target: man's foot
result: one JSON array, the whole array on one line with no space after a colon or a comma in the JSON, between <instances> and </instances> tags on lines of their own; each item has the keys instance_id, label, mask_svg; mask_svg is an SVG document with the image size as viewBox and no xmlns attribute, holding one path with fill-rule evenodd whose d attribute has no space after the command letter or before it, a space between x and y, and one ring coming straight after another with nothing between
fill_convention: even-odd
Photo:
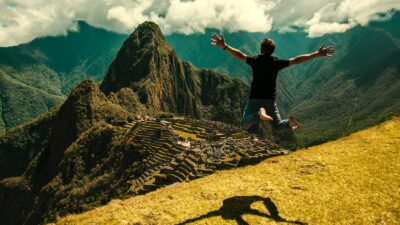
<instances>
[{"instance_id":1,"label":"man's foot","mask_svg":"<svg viewBox=\"0 0 400 225\"><path fill-rule=\"evenodd\" d=\"M267 114L265 109L264 108L260 108L258 114L261 120L269 121L273 121L273 118Z\"/></svg>"},{"instance_id":2,"label":"man's foot","mask_svg":"<svg viewBox=\"0 0 400 225\"><path fill-rule=\"evenodd\" d=\"M298 122L293 116L289 116L288 121L288 123L292 130L295 130L300 128L300 124Z\"/></svg>"}]
</instances>

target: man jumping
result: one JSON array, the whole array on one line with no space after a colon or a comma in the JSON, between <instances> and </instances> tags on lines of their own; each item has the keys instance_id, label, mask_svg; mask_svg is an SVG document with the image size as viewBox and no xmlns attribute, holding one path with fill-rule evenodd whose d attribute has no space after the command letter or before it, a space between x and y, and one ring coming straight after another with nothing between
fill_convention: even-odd
<instances>
[{"instance_id":1,"label":"man jumping","mask_svg":"<svg viewBox=\"0 0 400 225\"><path fill-rule=\"evenodd\" d=\"M292 65L299 64L318 57L329 56L334 52L334 48L332 46L325 48L321 46L318 51L309 54L305 54L289 59L281 59L273 55L275 48L275 44L273 40L267 38L262 40L260 48L260 54L255 56L248 56L239 50L232 47L225 43L224 35L222 33L221 37L214 33L211 38L211 44L220 47L234 57L246 63L251 66L253 73L253 79L251 85L251 90L249 98L243 114L243 121L242 125L244 129L248 130L253 124L261 119L267 121L272 122L272 125L275 130L280 130L285 129L294 130L300 127L299 123L291 116L286 120L282 120L275 102L276 82L278 72L282 69Z\"/></svg>"}]
</instances>

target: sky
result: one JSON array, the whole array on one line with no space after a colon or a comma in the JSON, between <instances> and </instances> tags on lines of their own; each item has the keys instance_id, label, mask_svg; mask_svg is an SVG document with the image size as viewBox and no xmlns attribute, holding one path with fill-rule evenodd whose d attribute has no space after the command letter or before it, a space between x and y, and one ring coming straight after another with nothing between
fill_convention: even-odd
<instances>
[{"instance_id":1,"label":"sky","mask_svg":"<svg viewBox=\"0 0 400 225\"><path fill-rule=\"evenodd\" d=\"M394 12L400 11L400 0L253 0L51 0L0 0L0 47L7 47L29 42L37 37L66 35L68 31L77 31L77 21L82 20L93 26L124 34L130 33L141 23L148 20L156 22L160 27L164 34L178 33L189 34L204 32L206 28L212 28L230 32L240 31L257 32L267 32L271 30L276 30L280 32L292 32L301 29L308 33L309 37L316 37L330 33L343 32L358 25L366 26L372 21L382 21L390 19Z\"/></svg>"}]
</instances>

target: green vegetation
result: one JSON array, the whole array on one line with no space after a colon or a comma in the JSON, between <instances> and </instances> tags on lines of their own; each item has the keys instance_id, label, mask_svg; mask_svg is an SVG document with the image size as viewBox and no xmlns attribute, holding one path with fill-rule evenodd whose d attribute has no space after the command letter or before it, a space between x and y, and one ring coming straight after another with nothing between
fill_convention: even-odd
<instances>
[{"instance_id":1,"label":"green vegetation","mask_svg":"<svg viewBox=\"0 0 400 225\"><path fill-rule=\"evenodd\" d=\"M48 37L35 40L30 43L21 45L14 47L0 48L0 135L2 135L8 130L16 126L27 122L37 117L41 114L48 111L53 107L60 104L77 84L88 77L98 81L102 79L105 72L123 40L126 36L113 33L104 30L91 27L83 22L79 22L79 32L69 32L67 36L53 37Z\"/></svg>"},{"instance_id":2,"label":"green vegetation","mask_svg":"<svg viewBox=\"0 0 400 225\"><path fill-rule=\"evenodd\" d=\"M44 140L47 140L51 131L51 126L54 122L57 114L58 108L54 108L53 110L43 114L38 118L22 126L22 125L17 126L9 130L8 134L0 138L0 180L7 177L20 176L25 171L28 164L42 148L44 144Z\"/></svg>"},{"instance_id":3,"label":"green vegetation","mask_svg":"<svg viewBox=\"0 0 400 225\"><path fill-rule=\"evenodd\" d=\"M127 177L133 176L140 169L138 165L142 157L136 146L121 139L125 131L119 127L128 122L128 117L134 117L134 115L106 98L94 82L87 80L76 87L63 105L44 116L26 125L14 128L5 136L0 139L0 177L4 179L0 183L0 203L10 205L12 201L13 207L17 208L15 216L7 210L0 211L1 217L10 224L19 224L23 221L29 224L35 224L39 221L43 221L42 216L48 219L53 219L58 214L85 210L104 203L117 196L119 197L129 189L130 185L126 183ZM20 214L21 211L30 212L30 215ZM20 176L17 178L9 178L12 176ZM19 195L25 197L19 200ZM123 180L115 179L116 176Z\"/></svg>"},{"instance_id":4,"label":"green vegetation","mask_svg":"<svg viewBox=\"0 0 400 225\"><path fill-rule=\"evenodd\" d=\"M393 115L400 110L400 54L399 40L382 30L366 28L355 28L343 34L330 35L328 40L316 40L315 47L323 43L336 45L336 52L334 56L328 59L322 59L312 62L290 75L287 77L295 82L291 83L295 88L289 91L295 94L289 98L292 102L286 109L286 114L293 114L303 125L303 129L298 132L297 136L306 145L317 144L340 137L381 122ZM284 102L285 97L282 93L279 101Z\"/></svg>"},{"instance_id":5,"label":"green vegetation","mask_svg":"<svg viewBox=\"0 0 400 225\"><path fill-rule=\"evenodd\" d=\"M40 72L36 73L31 70L29 74L26 69L24 73L18 73L23 77L34 77L30 79L20 78L16 75L18 72L10 68L0 66L0 116L0 135L3 134L6 128L11 128L31 120L48 111L59 104L64 100L64 96L59 91L49 88L52 86L47 84L52 82L57 83L56 79L52 81L51 78L54 78L53 73L39 66L35 69L39 70L44 69Z\"/></svg>"}]
</instances>

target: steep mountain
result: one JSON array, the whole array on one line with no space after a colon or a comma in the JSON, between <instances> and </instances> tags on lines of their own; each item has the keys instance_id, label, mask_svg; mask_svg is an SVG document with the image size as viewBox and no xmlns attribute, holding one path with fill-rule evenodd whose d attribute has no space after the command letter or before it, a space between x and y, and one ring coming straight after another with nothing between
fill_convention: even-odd
<instances>
[{"instance_id":1,"label":"steep mountain","mask_svg":"<svg viewBox=\"0 0 400 225\"><path fill-rule=\"evenodd\" d=\"M369 24L369 28L370 27L376 28L384 30L388 32L392 35L398 39L400 38L400 32L398 28L398 27L400 23L400 12L396 11L398 12L393 12L393 14L391 18L389 20L385 21L381 22L383 21L372 22Z\"/></svg>"},{"instance_id":2,"label":"steep mountain","mask_svg":"<svg viewBox=\"0 0 400 225\"><path fill-rule=\"evenodd\" d=\"M94 28L83 22L79 22L77 32L70 31L66 36L41 38L28 43L13 47L0 48L0 119L0 135L9 129L29 121L44 112L48 111L53 107L62 103L65 97L76 84L88 77L97 80L102 79L105 71L112 60L118 48L126 36L113 33L100 29Z\"/></svg>"},{"instance_id":3,"label":"steep mountain","mask_svg":"<svg viewBox=\"0 0 400 225\"><path fill-rule=\"evenodd\" d=\"M292 67L293 74L286 77L286 79L292 79L292 96L287 97L282 94L278 101L285 102L288 98L290 103L286 109L286 113L295 115L303 125L303 130L296 135L307 144L314 144L337 138L363 128L371 126L380 122L400 111L400 54L400 40L389 33L380 29L359 27L348 31L343 34L328 35L313 41L312 46L318 46L323 43L335 45L336 49L335 55L331 58L315 60L303 66Z\"/></svg>"},{"instance_id":4,"label":"steep mountain","mask_svg":"<svg viewBox=\"0 0 400 225\"><path fill-rule=\"evenodd\" d=\"M0 66L0 136L8 129L24 123L38 116L42 113L46 112L63 101L64 100L64 96L57 87L59 85L58 81L58 77L55 73L44 66L39 65L30 67L31 71L18 71L10 67L5 68ZM30 85L29 82L36 83L36 85Z\"/></svg>"},{"instance_id":5,"label":"steep mountain","mask_svg":"<svg viewBox=\"0 0 400 225\"><path fill-rule=\"evenodd\" d=\"M0 139L0 179L21 175L25 170L28 164L37 153L41 150L44 140L48 139L51 130L51 126L55 120L57 108L56 108L51 111L44 114L40 117L24 125L19 126L13 129Z\"/></svg>"},{"instance_id":6,"label":"steep mountain","mask_svg":"<svg viewBox=\"0 0 400 225\"><path fill-rule=\"evenodd\" d=\"M242 82L236 79L231 79L225 76L210 70L203 69L199 70L188 62L182 62L178 57L175 51L169 46L157 25L150 22L145 22L138 27L124 43L110 67L101 85L101 89L107 94L111 92L115 92L124 87L129 87L138 93L140 101L148 108L154 112L162 111L191 116L197 118L204 117L216 120L224 121L232 124L239 125L241 121L241 114L246 101L249 88Z\"/></svg>"},{"instance_id":7,"label":"steep mountain","mask_svg":"<svg viewBox=\"0 0 400 225\"><path fill-rule=\"evenodd\" d=\"M52 221L60 215L85 211L106 203L112 199L145 193L170 184L194 179L208 175L217 170L255 163L264 158L286 153L270 142L263 141L235 126L203 119L210 118L237 123L234 119L240 117L248 87L241 81L207 70L200 70L188 63L181 61L173 50L165 41L157 25L149 21L138 27L125 42L109 69L101 87L90 80L83 81L73 90L67 99L60 107L25 125L12 129L0 139L0 213L1 224L35 224ZM171 113L190 116L199 118L173 117ZM183 94L170 96L173 90L180 90Z\"/></svg>"},{"instance_id":8,"label":"steep mountain","mask_svg":"<svg viewBox=\"0 0 400 225\"><path fill-rule=\"evenodd\" d=\"M60 109L34 123L22 128L13 130L1 140L0 145L1 167L7 169L2 172L1 177L20 176L4 179L0 188L0 213L2 218L5 218L6 224L19 224L24 223L35 224L39 221L41 216L48 210L46 205L55 200L55 193L48 193L55 190L50 187L57 184L56 180L61 178L57 176L61 171L68 170L68 168L61 164L68 151L85 131L101 122L118 123L118 120L122 121L126 121L129 113L120 106L110 102L98 88L97 85L90 81L83 81L72 93ZM79 175L79 171L72 171L67 174L72 176ZM16 214L10 214L10 207L17 209ZM62 181L68 183L72 178L62 177ZM25 131L33 129L39 134L37 135ZM100 141L110 141L106 137L100 136ZM19 161L18 167L10 163ZM12 135L20 137L13 140ZM34 144L35 149L31 149L31 144ZM90 138L86 138L88 142L92 141ZM108 150L105 146L102 150ZM28 164L22 165L24 162L28 162ZM20 217L17 219L12 217L14 216Z\"/></svg>"}]
</instances>

